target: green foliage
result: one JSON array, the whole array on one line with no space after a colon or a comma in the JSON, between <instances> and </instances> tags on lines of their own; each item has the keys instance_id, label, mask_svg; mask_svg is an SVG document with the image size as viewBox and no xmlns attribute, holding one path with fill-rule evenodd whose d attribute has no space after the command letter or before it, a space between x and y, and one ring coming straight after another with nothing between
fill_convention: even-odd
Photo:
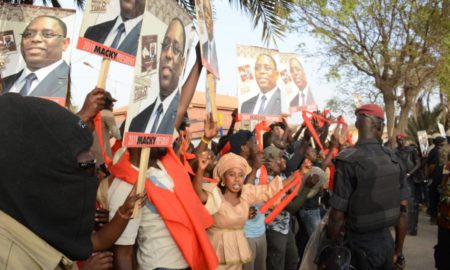
<instances>
[{"instance_id":1,"label":"green foliage","mask_svg":"<svg viewBox=\"0 0 450 270\"><path fill-rule=\"evenodd\" d=\"M322 45L316 52L326 57L326 61L330 69L329 78L339 78L338 73L344 82L350 78L344 75L350 71L356 72L372 79L375 87L389 103L385 106L393 109L398 95L405 97L400 107L402 115L408 115L419 93L425 89L430 88L438 82L450 92L450 80L446 75L450 69L450 58L446 56L449 46L443 46L442 40L446 41L450 31L450 22L449 17L442 17L449 5L439 0L418 1L414 0L387 0L383 1L363 0L298 0L295 13L297 21L296 28L300 31L308 31L323 41ZM391 109L388 113L387 120L388 130L394 130L395 111ZM407 118L402 117L400 127L405 127Z\"/></svg>"},{"instance_id":2,"label":"green foliage","mask_svg":"<svg viewBox=\"0 0 450 270\"><path fill-rule=\"evenodd\" d=\"M415 141L418 141L417 131L425 130L429 134L431 134L439 131L437 124L438 121L441 117L442 113L442 109L439 104L430 111L426 110L418 113L415 120L412 116L408 120L408 128L406 131L407 136Z\"/></svg>"}]
</instances>

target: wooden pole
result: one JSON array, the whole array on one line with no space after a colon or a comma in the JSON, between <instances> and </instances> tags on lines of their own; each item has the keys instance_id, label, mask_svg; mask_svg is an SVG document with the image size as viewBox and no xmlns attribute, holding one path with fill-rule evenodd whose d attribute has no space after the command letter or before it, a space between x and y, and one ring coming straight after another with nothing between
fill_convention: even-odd
<instances>
[{"instance_id":1,"label":"wooden pole","mask_svg":"<svg viewBox=\"0 0 450 270\"><path fill-rule=\"evenodd\" d=\"M109 65L110 67L111 60L107 58L103 58L102 61L99 75L97 85L98 88L101 88L106 90L106 81L109 70Z\"/></svg>"},{"instance_id":2,"label":"wooden pole","mask_svg":"<svg viewBox=\"0 0 450 270\"><path fill-rule=\"evenodd\" d=\"M218 121L217 109L216 102L216 95L215 82L215 78L213 74L208 71L207 74L208 93L210 98L211 106L212 117L213 121Z\"/></svg>"},{"instance_id":3,"label":"wooden pole","mask_svg":"<svg viewBox=\"0 0 450 270\"><path fill-rule=\"evenodd\" d=\"M142 148L141 153L139 168L139 172L138 179L136 185L136 194L139 194L143 192L145 187L146 171L147 173L149 159L151 150L151 148ZM141 212L141 207L139 206L139 202L136 202L133 213L133 218L136 218L140 216Z\"/></svg>"}]
</instances>

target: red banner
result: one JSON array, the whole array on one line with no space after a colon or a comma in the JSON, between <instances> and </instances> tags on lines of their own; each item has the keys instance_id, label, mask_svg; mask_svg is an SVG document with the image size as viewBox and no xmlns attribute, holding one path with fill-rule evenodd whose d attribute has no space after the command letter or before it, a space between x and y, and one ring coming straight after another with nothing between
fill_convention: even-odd
<instances>
[{"instance_id":1,"label":"red banner","mask_svg":"<svg viewBox=\"0 0 450 270\"><path fill-rule=\"evenodd\" d=\"M77 48L84 51L101 56L101 57L110 59L117 62L134 67L135 63L135 56L131 55L104 45L82 37L78 38Z\"/></svg>"},{"instance_id":2,"label":"red banner","mask_svg":"<svg viewBox=\"0 0 450 270\"><path fill-rule=\"evenodd\" d=\"M133 132L127 132L124 137L123 144L129 147L172 147L172 135L166 134L152 134Z\"/></svg>"}]
</instances>

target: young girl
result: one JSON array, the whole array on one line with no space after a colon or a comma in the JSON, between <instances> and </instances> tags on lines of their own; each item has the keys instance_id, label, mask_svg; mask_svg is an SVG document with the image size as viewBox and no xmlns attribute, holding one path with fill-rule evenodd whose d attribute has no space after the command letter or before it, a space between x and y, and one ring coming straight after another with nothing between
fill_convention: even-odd
<instances>
[{"instance_id":1,"label":"young girl","mask_svg":"<svg viewBox=\"0 0 450 270\"><path fill-rule=\"evenodd\" d=\"M216 269L242 269L242 264L251 260L251 251L243 230L244 225L249 216L249 209L251 205L267 201L285 186L292 182L294 178L292 177L284 181L277 177L267 185L257 186L249 184L244 185L244 181L247 175L251 172L251 168L243 157L230 153L222 156L214 169L214 177L220 180L218 185L209 183L202 183L204 171L209 162L206 151L199 156L199 164L196 175L193 182L194 188L201 201L203 202L215 221L214 226L208 229L208 235L218 257L220 266Z\"/></svg>"}]
</instances>

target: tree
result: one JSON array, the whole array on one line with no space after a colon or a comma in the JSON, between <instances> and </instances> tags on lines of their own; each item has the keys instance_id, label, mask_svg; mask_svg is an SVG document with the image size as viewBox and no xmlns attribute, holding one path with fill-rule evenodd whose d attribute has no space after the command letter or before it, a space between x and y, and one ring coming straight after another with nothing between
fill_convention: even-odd
<instances>
[{"instance_id":1,"label":"tree","mask_svg":"<svg viewBox=\"0 0 450 270\"><path fill-rule=\"evenodd\" d=\"M282 38L287 28L287 21L293 7L294 0L229 0L230 5L234 6L251 18L254 29L261 24L263 28L262 35L262 40L268 44L271 41L276 44L277 39ZM190 14L195 17L195 0L176 0L180 6L184 8ZM32 5L36 0L0 0L0 3L7 3L28 4ZM50 4L54 7L61 7L59 0L42 0L43 4L46 5ZM86 0L74 0L77 5L82 10L86 1Z\"/></svg>"},{"instance_id":2,"label":"tree","mask_svg":"<svg viewBox=\"0 0 450 270\"><path fill-rule=\"evenodd\" d=\"M397 130L402 133L407 127L408 115L420 91L430 84L435 83L436 74L440 64L441 53L438 49L441 38L448 30L442 31L441 27L444 23L440 20L444 13L442 1L438 0L358 0L298 0L294 17L299 21L292 26L300 31L309 31L325 41L321 52L329 59L335 60L331 64L331 70L342 70L349 69L359 72L372 79L372 83L382 94L386 112L388 133L392 137L395 133L395 102L399 102L400 112Z\"/></svg>"}]
</instances>

